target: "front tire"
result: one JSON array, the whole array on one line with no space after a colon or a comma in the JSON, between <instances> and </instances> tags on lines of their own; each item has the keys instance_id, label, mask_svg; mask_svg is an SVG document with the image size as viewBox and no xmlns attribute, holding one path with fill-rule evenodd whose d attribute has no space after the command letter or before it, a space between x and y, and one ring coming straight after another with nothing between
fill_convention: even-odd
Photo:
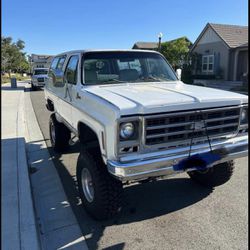
<instances>
[{"instance_id":1,"label":"front tire","mask_svg":"<svg viewBox=\"0 0 250 250\"><path fill-rule=\"evenodd\" d=\"M69 142L71 135L71 133L69 129L62 123L58 122L55 116L55 114L52 114L50 117L49 126L50 132L50 136L51 144L55 151L58 152L62 152L66 150L69 146Z\"/></svg>"},{"instance_id":2,"label":"front tire","mask_svg":"<svg viewBox=\"0 0 250 250\"><path fill-rule=\"evenodd\" d=\"M194 181L204 186L209 187L215 187L223 184L230 180L231 176L232 176L234 167L234 162L232 161L228 161L230 162L226 162L218 164L204 171L192 171L188 172L188 174L191 178Z\"/></svg>"},{"instance_id":3,"label":"front tire","mask_svg":"<svg viewBox=\"0 0 250 250\"><path fill-rule=\"evenodd\" d=\"M103 220L108 219L120 212L122 207L122 192L123 194L122 183L118 180L114 179L107 171L105 166L100 156L95 157L82 147L80 154L78 158L77 167L77 176L78 186L80 197L85 208L88 213L94 218L98 220Z\"/></svg>"}]
</instances>

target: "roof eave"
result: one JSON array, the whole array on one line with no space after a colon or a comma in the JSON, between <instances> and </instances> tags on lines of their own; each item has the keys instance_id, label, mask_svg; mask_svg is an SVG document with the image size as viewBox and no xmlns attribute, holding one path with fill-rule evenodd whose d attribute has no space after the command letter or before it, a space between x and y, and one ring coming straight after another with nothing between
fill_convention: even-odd
<instances>
[{"instance_id":1,"label":"roof eave","mask_svg":"<svg viewBox=\"0 0 250 250\"><path fill-rule=\"evenodd\" d=\"M200 40L206 31L209 27L216 33L223 42L225 46L229 49L231 48L224 40L216 31L210 23L207 23L206 25L196 40L190 50L190 53L192 53L192 52L196 46L197 44Z\"/></svg>"}]
</instances>

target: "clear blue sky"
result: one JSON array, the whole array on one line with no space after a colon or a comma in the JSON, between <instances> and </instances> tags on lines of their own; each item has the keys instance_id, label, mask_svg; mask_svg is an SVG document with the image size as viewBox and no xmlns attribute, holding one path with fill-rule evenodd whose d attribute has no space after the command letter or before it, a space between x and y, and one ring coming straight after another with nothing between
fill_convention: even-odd
<instances>
[{"instance_id":1,"label":"clear blue sky","mask_svg":"<svg viewBox=\"0 0 250 250\"><path fill-rule=\"evenodd\" d=\"M193 43L207 22L227 24L248 25L248 0L210 0L206 1L198 0L179 0L175 1L165 0L66 0L2 0L2 36L11 36L15 40L19 38L25 41L26 45L25 50L28 53L47 54L56 54L64 51L76 49L99 48L120 48L122 49L131 48L136 41L158 41L157 34L163 32L163 41L174 39L181 36L187 36Z\"/></svg>"}]
</instances>

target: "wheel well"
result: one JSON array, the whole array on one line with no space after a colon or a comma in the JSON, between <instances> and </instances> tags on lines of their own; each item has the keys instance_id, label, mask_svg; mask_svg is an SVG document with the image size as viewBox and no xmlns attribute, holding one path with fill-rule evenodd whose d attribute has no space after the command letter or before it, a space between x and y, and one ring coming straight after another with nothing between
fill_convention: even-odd
<instances>
[{"instance_id":1,"label":"wheel well","mask_svg":"<svg viewBox=\"0 0 250 250\"><path fill-rule=\"evenodd\" d=\"M78 126L78 136L81 143L81 144L85 146L86 148L87 149L92 151L94 149L96 152L101 153L100 148L99 142L98 138L96 134L90 127L83 123L79 123ZM98 150L98 151L95 150L99 149Z\"/></svg>"},{"instance_id":2,"label":"wheel well","mask_svg":"<svg viewBox=\"0 0 250 250\"><path fill-rule=\"evenodd\" d=\"M54 106L53 102L49 99L47 99L47 101L46 106L48 110L53 112L54 110Z\"/></svg>"}]
</instances>

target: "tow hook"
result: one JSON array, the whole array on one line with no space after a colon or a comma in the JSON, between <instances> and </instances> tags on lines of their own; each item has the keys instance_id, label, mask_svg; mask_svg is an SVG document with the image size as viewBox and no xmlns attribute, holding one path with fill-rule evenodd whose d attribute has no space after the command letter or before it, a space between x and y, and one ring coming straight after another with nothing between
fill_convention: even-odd
<instances>
[{"instance_id":1,"label":"tow hook","mask_svg":"<svg viewBox=\"0 0 250 250\"><path fill-rule=\"evenodd\" d=\"M78 141L79 139L75 136L73 136L69 141L69 145L71 146L75 145Z\"/></svg>"}]
</instances>

